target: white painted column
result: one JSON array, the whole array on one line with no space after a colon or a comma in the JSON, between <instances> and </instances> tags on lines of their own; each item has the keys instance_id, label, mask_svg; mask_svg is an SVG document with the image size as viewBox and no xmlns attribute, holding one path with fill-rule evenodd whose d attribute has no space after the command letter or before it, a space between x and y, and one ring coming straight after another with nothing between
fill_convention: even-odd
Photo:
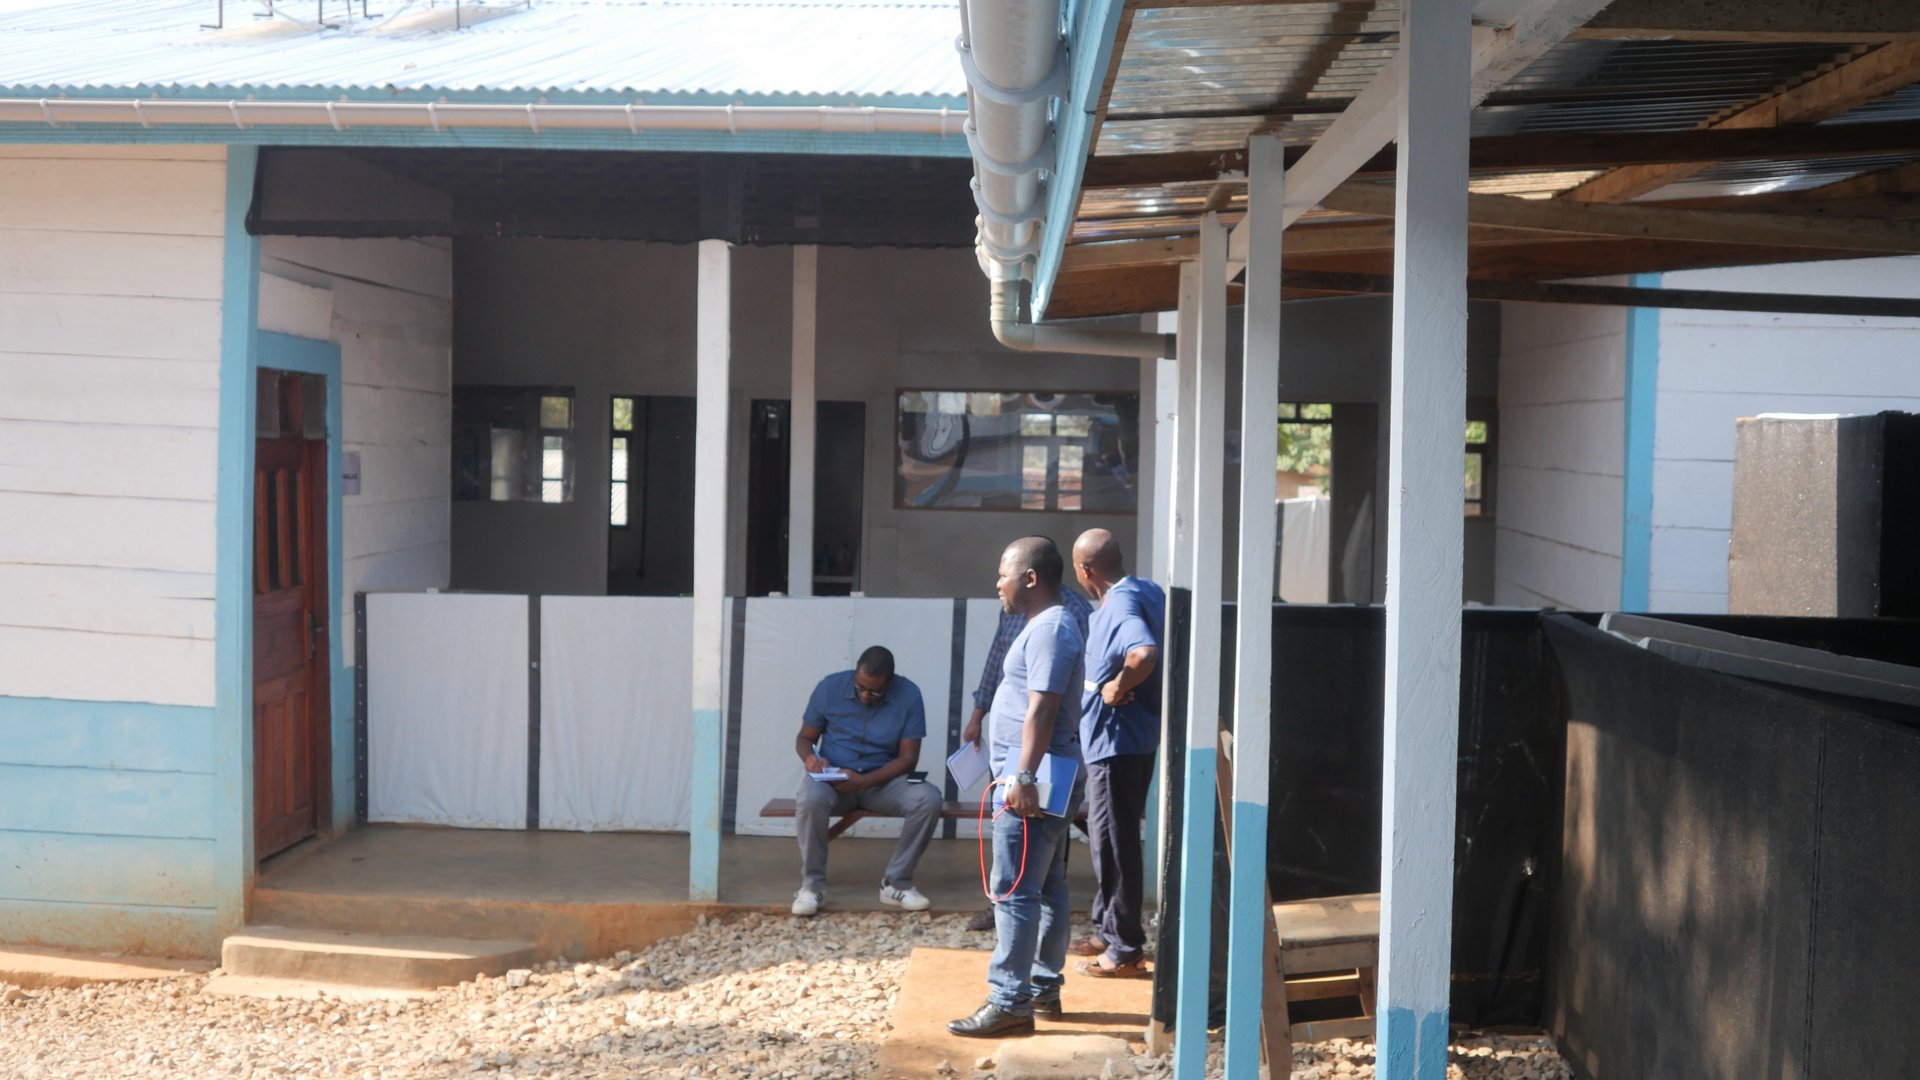
<instances>
[{"instance_id":1,"label":"white painted column","mask_svg":"<svg viewBox=\"0 0 1920 1080\"><path fill-rule=\"evenodd\" d=\"M1171 414L1170 450L1164 509L1159 511L1165 524L1161 576L1157 579L1169 592L1176 587L1191 589L1192 546L1188 523L1190 519L1196 442L1195 388L1198 375L1198 334L1200 301L1200 273L1198 260L1188 260L1180 265L1178 307L1173 317L1176 346L1165 410ZM1167 770L1185 766L1162 752L1157 758L1155 783L1158 789L1151 804L1160 810L1148 824L1147 834L1153 837L1152 879L1157 904L1160 868L1165 866L1169 838L1167 823L1173 819ZM1164 685L1170 688L1171 680L1163 680Z\"/></svg>"},{"instance_id":2,"label":"white painted column","mask_svg":"<svg viewBox=\"0 0 1920 1080\"><path fill-rule=\"evenodd\" d=\"M787 594L794 597L812 597L816 450L816 390L817 246L801 245L793 248L792 331L791 357L788 555Z\"/></svg>"},{"instance_id":3,"label":"white painted column","mask_svg":"<svg viewBox=\"0 0 1920 1080\"><path fill-rule=\"evenodd\" d=\"M1214 824L1217 812L1216 771L1220 712L1223 524L1226 376L1226 231L1215 212L1203 216L1200 235L1197 342L1198 360L1194 399L1194 467L1188 491L1183 493L1191 539L1192 619L1182 831L1174 1077L1178 1080L1202 1080L1205 1069L1210 961Z\"/></svg>"},{"instance_id":4,"label":"white painted column","mask_svg":"<svg viewBox=\"0 0 1920 1080\"><path fill-rule=\"evenodd\" d=\"M1377 1040L1381 1080L1442 1080L1446 1076L1462 596L1463 518L1461 491L1466 372L1467 174L1471 0L1418 0L1401 6L1400 55L1407 61L1399 106L1390 408L1381 918Z\"/></svg>"},{"instance_id":5,"label":"white painted column","mask_svg":"<svg viewBox=\"0 0 1920 1080\"><path fill-rule=\"evenodd\" d=\"M689 899L695 901L717 901L723 785L723 659L727 654L724 586L727 542L730 358L730 247L722 240L702 240L698 246L696 348L697 380L693 550L695 554L691 715L693 725L691 793Z\"/></svg>"},{"instance_id":6,"label":"white painted column","mask_svg":"<svg viewBox=\"0 0 1920 1080\"><path fill-rule=\"evenodd\" d=\"M1232 760L1231 865L1225 1076L1257 1076L1261 1058L1261 1006L1268 928L1266 861L1270 754L1273 580L1276 521L1275 488L1271 463L1276 461L1281 317L1281 268L1285 166L1284 144L1277 135L1259 135L1248 141L1249 193L1241 437L1239 565L1237 583L1234 735Z\"/></svg>"},{"instance_id":7,"label":"white painted column","mask_svg":"<svg viewBox=\"0 0 1920 1080\"><path fill-rule=\"evenodd\" d=\"M1154 407L1155 451L1153 470L1155 475L1150 525L1154 538L1151 563L1142 570L1165 588L1171 588L1173 487L1175 474L1177 397L1178 393L1177 359L1166 358L1152 360L1155 385ZM1170 816L1165 805L1167 754L1161 753L1156 756L1153 780L1150 784L1143 832L1144 858L1147 870L1143 896L1147 903L1158 906L1161 900L1161 870L1166 843L1165 823ZM1170 312L1154 315L1156 332L1177 333L1177 316Z\"/></svg>"},{"instance_id":8,"label":"white painted column","mask_svg":"<svg viewBox=\"0 0 1920 1080\"><path fill-rule=\"evenodd\" d=\"M1136 460L1132 461L1136 482L1136 534L1129 562L1138 574L1150 576L1159 546L1157 541L1158 523L1152 512L1158 496L1158 463L1169 449L1158 424L1157 373L1158 358L1141 358L1138 363L1138 408L1137 419L1139 435ZM1158 318L1157 314L1143 316L1143 330L1151 331Z\"/></svg>"}]
</instances>

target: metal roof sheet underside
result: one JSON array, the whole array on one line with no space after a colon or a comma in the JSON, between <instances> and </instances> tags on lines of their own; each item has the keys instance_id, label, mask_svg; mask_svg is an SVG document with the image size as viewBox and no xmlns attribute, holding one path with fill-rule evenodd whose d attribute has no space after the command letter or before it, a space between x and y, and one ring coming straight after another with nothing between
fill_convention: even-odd
<instances>
[{"instance_id":1,"label":"metal roof sheet underside","mask_svg":"<svg viewBox=\"0 0 1920 1080\"><path fill-rule=\"evenodd\" d=\"M224 30L202 28L216 19L216 0L0 0L0 71L12 92L133 88L327 89L333 91L675 95L748 98L778 96L867 103L911 97L945 105L963 101L966 87L953 47L961 21L952 0L762 0L534 0L530 3L464 3L458 16L448 0L373 0L364 6L379 19L363 19L361 0L277 4L274 18L256 17L266 3L227 0ZM322 6L333 29L313 22Z\"/></svg>"},{"instance_id":2,"label":"metal roof sheet underside","mask_svg":"<svg viewBox=\"0 0 1920 1080\"><path fill-rule=\"evenodd\" d=\"M1351 0L1323 4L1144 10L1136 16L1118 70L1096 153L1106 155L1236 149L1256 131L1279 130L1290 143L1312 141L1391 57L1397 45L1396 0ZM1474 136L1553 132L1690 129L1848 56L1847 47L1828 44L1573 40L1559 43L1484 102L1473 116ZM1903 105L1920 115L1920 97Z\"/></svg>"}]
</instances>

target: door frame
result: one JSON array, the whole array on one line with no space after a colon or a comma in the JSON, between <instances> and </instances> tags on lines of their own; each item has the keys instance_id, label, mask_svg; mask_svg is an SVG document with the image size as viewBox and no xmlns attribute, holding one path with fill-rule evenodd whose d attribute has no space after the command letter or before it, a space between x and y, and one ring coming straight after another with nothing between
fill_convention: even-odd
<instances>
[{"instance_id":1,"label":"door frame","mask_svg":"<svg viewBox=\"0 0 1920 1080\"><path fill-rule=\"evenodd\" d=\"M326 398L326 587L328 716L331 774L317 779L327 792L328 814L317 822L320 836L334 835L350 824L354 805L351 751L353 735L351 672L343 666L345 618L343 561L342 404L341 352L338 344L256 329L250 335L243 369L223 369L223 384L232 372L238 394L223 388L222 431L223 467L232 461L233 474L246 482L223 486L217 519L222 549L216 572L218 675L225 752L219 774L225 788L221 826L230 850L219 859L226 874L240 871L240 919L250 899L258 862L254 848L253 639L254 471L258 376L262 368L316 375L324 379Z\"/></svg>"}]
</instances>

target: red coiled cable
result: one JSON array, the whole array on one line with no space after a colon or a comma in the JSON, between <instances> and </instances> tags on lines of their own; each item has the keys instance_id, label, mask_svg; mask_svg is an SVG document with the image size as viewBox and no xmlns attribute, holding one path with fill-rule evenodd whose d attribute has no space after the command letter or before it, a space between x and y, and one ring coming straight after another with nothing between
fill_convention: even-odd
<instances>
[{"instance_id":1,"label":"red coiled cable","mask_svg":"<svg viewBox=\"0 0 1920 1080\"><path fill-rule=\"evenodd\" d=\"M983 893L990 902L999 903L1011 898L1024 876L1028 847L1028 824L1025 818L1021 817L1022 831L1022 843L1020 868L1006 895L995 897L992 893L989 881L985 848L989 822L986 815L986 809L994 789L1001 784L1012 784L1011 780L994 780L987 785L982 793L977 822L980 873ZM994 823L1008 812L1004 804L993 815Z\"/></svg>"}]
</instances>

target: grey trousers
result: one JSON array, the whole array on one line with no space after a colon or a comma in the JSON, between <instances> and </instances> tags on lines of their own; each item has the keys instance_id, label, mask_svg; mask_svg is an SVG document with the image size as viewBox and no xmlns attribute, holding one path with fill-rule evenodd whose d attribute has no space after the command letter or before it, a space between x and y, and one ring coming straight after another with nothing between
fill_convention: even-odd
<instances>
[{"instance_id":1,"label":"grey trousers","mask_svg":"<svg viewBox=\"0 0 1920 1080\"><path fill-rule=\"evenodd\" d=\"M903 818L901 833L882 882L904 890L912 885L914 871L940 821L943 799L939 788L929 783L910 783L901 775L881 786L847 794L838 793L831 785L813 780L803 773L795 799L796 834L802 855L802 887L825 895L829 819L859 809L874 815Z\"/></svg>"}]
</instances>

